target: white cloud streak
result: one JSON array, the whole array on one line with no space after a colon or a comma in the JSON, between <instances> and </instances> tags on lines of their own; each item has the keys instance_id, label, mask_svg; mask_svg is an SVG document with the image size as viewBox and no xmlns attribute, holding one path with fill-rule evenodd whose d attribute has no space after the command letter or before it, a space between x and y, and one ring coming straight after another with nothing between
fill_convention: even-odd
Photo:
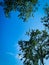
<instances>
[{"instance_id":1,"label":"white cloud streak","mask_svg":"<svg viewBox=\"0 0 49 65\"><path fill-rule=\"evenodd\" d=\"M12 56L16 59L21 59L22 57L22 55L19 56L18 54L15 54L11 52L7 52L5 53Z\"/></svg>"}]
</instances>

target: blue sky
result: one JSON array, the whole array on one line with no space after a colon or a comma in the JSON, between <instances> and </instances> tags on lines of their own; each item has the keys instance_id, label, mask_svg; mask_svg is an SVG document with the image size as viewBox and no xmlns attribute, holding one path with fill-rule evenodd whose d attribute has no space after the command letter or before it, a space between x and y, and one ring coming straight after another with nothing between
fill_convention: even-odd
<instances>
[{"instance_id":1,"label":"blue sky","mask_svg":"<svg viewBox=\"0 0 49 65\"><path fill-rule=\"evenodd\" d=\"M11 17L10 18L7 18L5 17L4 12L3 10L2 7L0 7L0 65L23 65L23 63L20 61L20 57L18 57L18 53L19 53L19 46L18 46L18 42L19 40L24 40L24 39L27 40L28 38L27 36L25 36L25 34L29 29L39 29L41 30L44 29L44 28L41 22L40 22L40 19L42 16L44 16L44 13L43 13L42 9L40 9L40 7L39 7L39 10L35 13L35 17L34 18L31 17L28 19L28 22L26 22L25 23L22 20L17 17L18 14L18 12L14 12L13 11L11 12ZM48 61L45 61L46 63L45 65L48 65L49 60ZM48 0L45 0L46 1L48 2ZM42 4L45 4L42 2ZM1 1L1 0L0 0ZM44 1L44 0L43 1ZM42 7L42 6L41 6Z\"/></svg>"}]
</instances>

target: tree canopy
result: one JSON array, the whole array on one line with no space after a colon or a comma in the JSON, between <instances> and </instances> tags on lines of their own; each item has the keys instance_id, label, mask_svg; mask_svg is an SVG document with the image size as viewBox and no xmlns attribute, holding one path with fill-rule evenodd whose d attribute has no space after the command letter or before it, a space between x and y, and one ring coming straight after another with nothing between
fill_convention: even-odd
<instances>
[{"instance_id":1,"label":"tree canopy","mask_svg":"<svg viewBox=\"0 0 49 65\"><path fill-rule=\"evenodd\" d=\"M22 53L18 55L22 55L23 56L21 60L25 59L24 60L23 62L24 64L25 65L45 65L44 60L44 59L48 59L49 57L49 6L48 5L44 7L45 15L42 19L41 17L42 22L44 25L46 29L41 31L40 32L37 28L37 30L33 30L30 32L31 31L27 32L27 35L29 35L30 39L27 41L24 40L23 42L22 40L18 42L20 47L20 51L22 51ZM47 32L47 30L48 30L48 31Z\"/></svg>"},{"instance_id":2,"label":"tree canopy","mask_svg":"<svg viewBox=\"0 0 49 65\"><path fill-rule=\"evenodd\" d=\"M43 65L44 65L44 59L48 59L49 57L49 32L48 33L47 30L48 28L48 32L49 30L49 7L47 4L44 8L45 14L45 16L41 18L43 24L47 29L45 31L45 29L42 31L37 30L39 29L35 30L30 31L32 32L27 32L27 36L28 34L30 38L28 41L24 40L20 40L18 43L20 47L20 51L22 51L22 53L18 55L22 55L22 59L21 60L25 59L24 60L24 62L23 60L24 65L40 65L38 64ZM8 17L9 16L11 11L13 10L14 11L18 11L20 14L19 13L18 17L23 19L25 21L32 15L33 15L37 8L38 0L5 0L2 2L0 2L0 5L3 7L5 15Z\"/></svg>"},{"instance_id":3,"label":"tree canopy","mask_svg":"<svg viewBox=\"0 0 49 65\"><path fill-rule=\"evenodd\" d=\"M47 5L44 7L45 15L42 19L41 17L43 23L46 28L48 28L49 31L49 6Z\"/></svg>"},{"instance_id":4,"label":"tree canopy","mask_svg":"<svg viewBox=\"0 0 49 65\"><path fill-rule=\"evenodd\" d=\"M18 54L23 56L21 60L24 59L26 59L24 61L24 65L39 65L39 61L40 61L40 65L44 65L44 59L48 59L49 57L49 35L44 29L42 32L38 30L34 31L36 30L31 30L33 31L29 33L30 39L27 41L21 41L23 40L19 41L20 50L22 51L22 54Z\"/></svg>"},{"instance_id":5,"label":"tree canopy","mask_svg":"<svg viewBox=\"0 0 49 65\"><path fill-rule=\"evenodd\" d=\"M0 4L3 8L4 12L7 18L9 16L11 11L13 10L14 11L18 11L20 14L17 16L25 21L32 15L33 15L33 14L36 10L37 8L38 0L4 0L4 2L0 2Z\"/></svg>"},{"instance_id":6,"label":"tree canopy","mask_svg":"<svg viewBox=\"0 0 49 65\"><path fill-rule=\"evenodd\" d=\"M42 22L44 25L46 29L45 29L41 31L40 32L37 28L37 30L33 30L30 32L31 31L27 32L27 35L29 35L30 39L27 41L24 40L23 42L22 40L18 42L20 47L20 51L23 51L21 52L23 53L19 54L23 56L21 60L25 59L24 60L23 64L24 62L24 65L44 65L45 63L44 64L44 59L48 59L49 57L49 6L45 6L44 11L45 11L45 15L42 19L41 17ZM47 30L48 30L48 31L47 32Z\"/></svg>"}]
</instances>

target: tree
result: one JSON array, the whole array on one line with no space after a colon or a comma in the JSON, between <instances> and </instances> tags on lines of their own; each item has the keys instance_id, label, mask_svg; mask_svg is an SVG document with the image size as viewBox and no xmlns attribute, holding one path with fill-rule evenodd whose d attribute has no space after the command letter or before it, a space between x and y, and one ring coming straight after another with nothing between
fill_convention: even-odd
<instances>
[{"instance_id":1,"label":"tree","mask_svg":"<svg viewBox=\"0 0 49 65\"><path fill-rule=\"evenodd\" d=\"M23 65L39 65L39 59L40 61L40 65L44 65L44 59L48 59L49 57L49 35L44 29L42 32L38 30L34 31L33 29L32 32L29 32L30 39L27 41L21 41L23 40L19 41L20 51L21 51L23 52L19 55L23 54L21 55L23 56L21 60L24 59L25 59L23 63L25 64Z\"/></svg>"},{"instance_id":2,"label":"tree","mask_svg":"<svg viewBox=\"0 0 49 65\"><path fill-rule=\"evenodd\" d=\"M49 57L49 6L47 4L44 9L45 13L46 13L44 17L42 18L40 19L42 19L42 23L43 23L46 29L42 31L36 30L37 31L33 30L31 31L33 32L27 32L27 36L28 34L30 38L28 41L21 41L23 40L19 41L19 45L21 50L20 51L24 52L19 55L23 54L21 55L23 56L22 59L24 58L25 59L23 63L24 63L24 65L44 65L44 59L48 59ZM47 30L48 30L48 31L47 32ZM40 64L39 63L40 61Z\"/></svg>"},{"instance_id":3,"label":"tree","mask_svg":"<svg viewBox=\"0 0 49 65\"><path fill-rule=\"evenodd\" d=\"M18 17L23 19L25 22L29 17L29 15L30 17L32 13L32 16L35 10L36 12L38 1L39 0L4 0L4 2L0 2L0 5L3 7L5 15L8 17L10 16L10 13L13 9L13 11L17 11L21 14L18 15Z\"/></svg>"},{"instance_id":4,"label":"tree","mask_svg":"<svg viewBox=\"0 0 49 65\"><path fill-rule=\"evenodd\" d=\"M23 42L22 40L18 42L21 49L19 50L23 52L22 53L18 55L22 55L23 56L21 60L25 59L24 60L24 65L39 65L39 61L40 63L40 65L44 65L44 59L48 59L49 57L49 32L46 31L46 30L41 31L37 30L32 30L31 32L27 32L28 36L29 34L30 39L27 41L24 40ZM17 11L21 14L18 15L18 17L23 19L25 21L30 17L28 16L32 16L30 15L35 13L33 12L35 12L37 8L38 0L4 0L4 2L0 2L0 5L3 7L5 15L8 17L11 11L14 10L12 11ZM48 30L49 31L49 7L47 4L44 9L44 10L46 14L47 15L43 17L42 20L42 21L44 25Z\"/></svg>"}]
</instances>

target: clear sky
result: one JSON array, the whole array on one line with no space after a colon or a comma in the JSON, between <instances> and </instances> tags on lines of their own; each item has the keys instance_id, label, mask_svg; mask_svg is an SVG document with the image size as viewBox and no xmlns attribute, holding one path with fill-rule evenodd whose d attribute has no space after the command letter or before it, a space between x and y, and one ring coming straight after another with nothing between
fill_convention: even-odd
<instances>
[{"instance_id":1,"label":"clear sky","mask_svg":"<svg viewBox=\"0 0 49 65\"><path fill-rule=\"evenodd\" d=\"M14 12L13 11L11 12L11 17L10 18L7 18L5 17L4 12L3 10L2 7L0 7L0 65L23 65L23 63L20 61L20 57L18 57L18 53L19 53L19 46L18 46L18 42L19 40L24 40L24 39L27 40L28 38L27 36L25 36L25 34L29 29L40 29L41 30L45 28L43 26L42 23L40 22L41 21L40 18L45 15L44 14L41 8L39 7L39 10L35 13L35 17L34 18L33 17L31 17L28 19L28 22L25 22L25 23L23 21L16 16L18 15L18 12ZM41 4L43 4L44 5L44 2L49 2L48 0L43 0L43 1L41 0ZM49 63L49 60L48 61L45 61L46 64L45 65L49 65L48 63ZM43 1L45 1L43 2ZM0 0L1 1L1 0ZM42 7L42 6L41 7Z\"/></svg>"}]
</instances>

